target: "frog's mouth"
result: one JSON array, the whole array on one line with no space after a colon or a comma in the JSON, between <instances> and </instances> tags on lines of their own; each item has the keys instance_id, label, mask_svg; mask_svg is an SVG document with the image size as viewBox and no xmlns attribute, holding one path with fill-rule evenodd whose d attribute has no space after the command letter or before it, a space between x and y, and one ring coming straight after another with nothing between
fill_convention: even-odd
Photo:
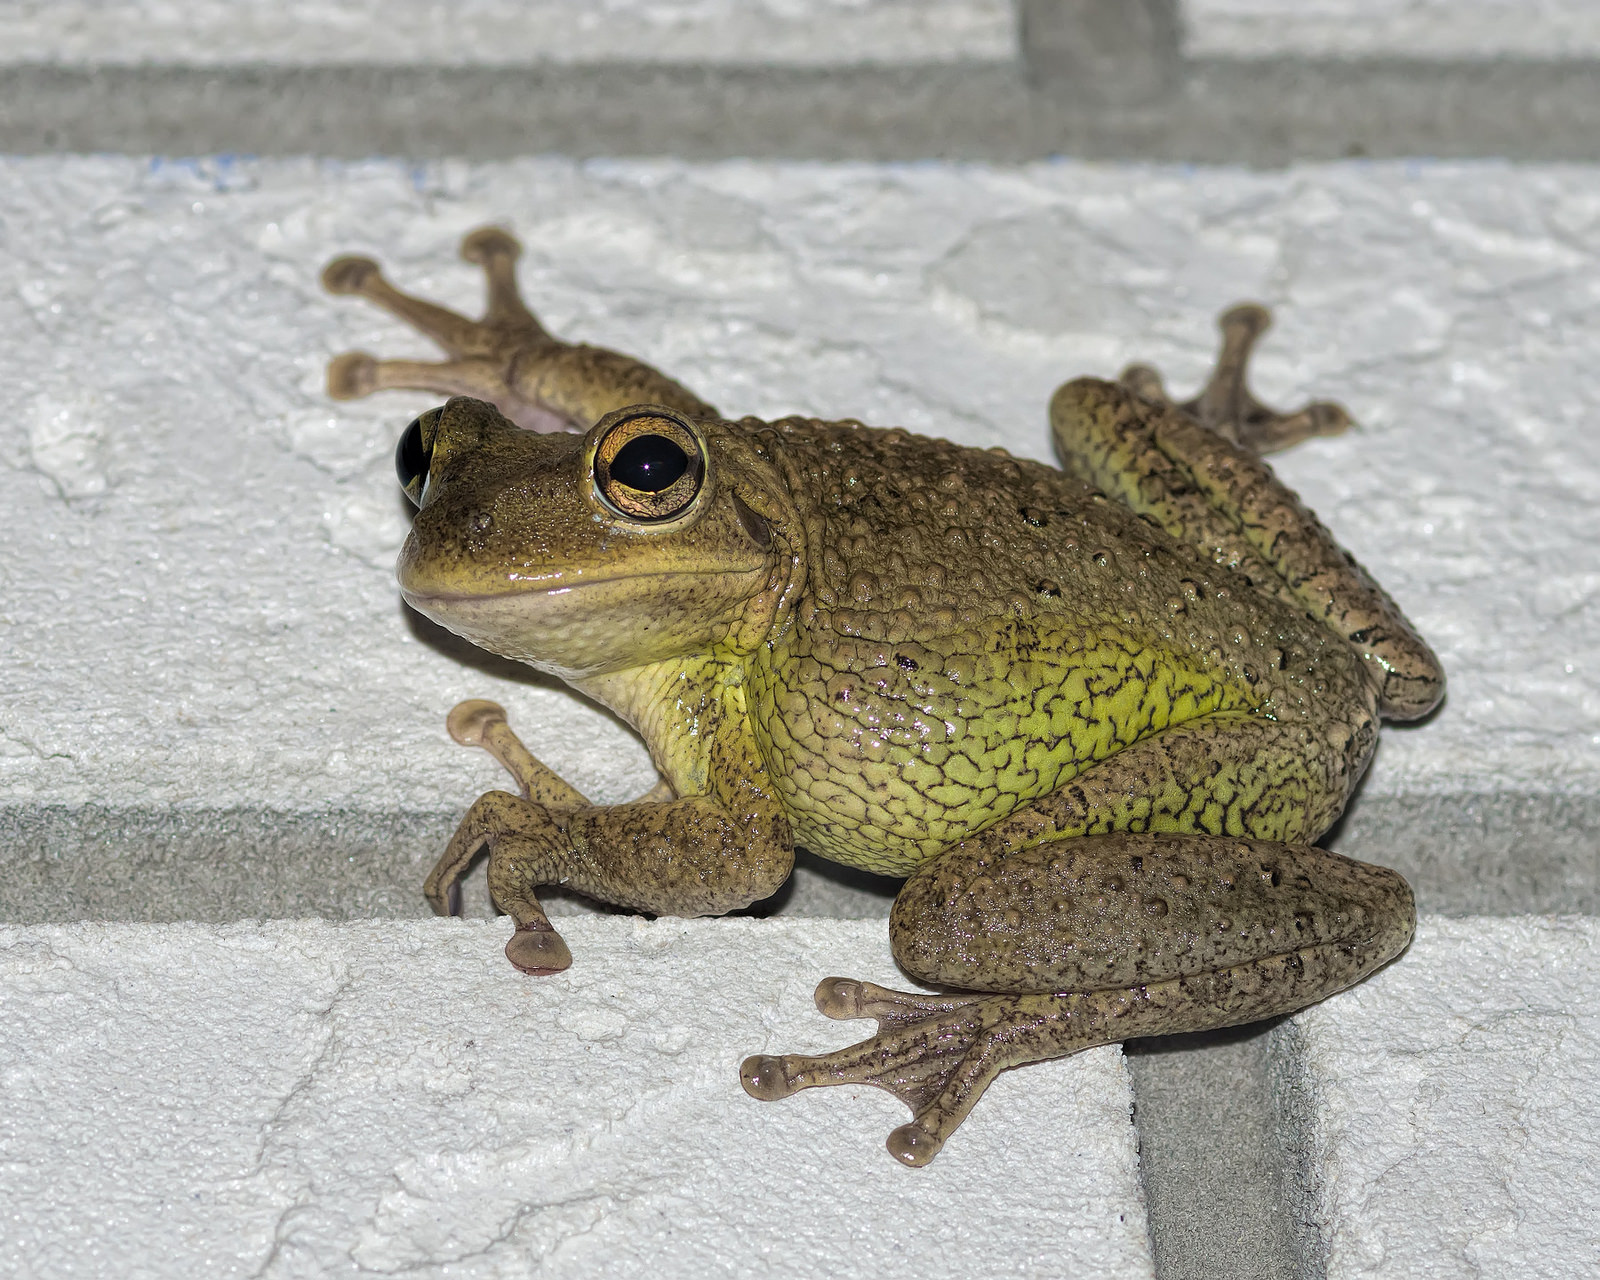
<instances>
[{"instance_id":1,"label":"frog's mouth","mask_svg":"<svg viewBox=\"0 0 1600 1280\"><path fill-rule=\"evenodd\" d=\"M766 585L764 569L738 571L662 571L558 583L531 583L502 590L469 592L417 590L402 583L402 597L418 612L482 648L571 680L702 651L725 640L743 602Z\"/></svg>"}]
</instances>

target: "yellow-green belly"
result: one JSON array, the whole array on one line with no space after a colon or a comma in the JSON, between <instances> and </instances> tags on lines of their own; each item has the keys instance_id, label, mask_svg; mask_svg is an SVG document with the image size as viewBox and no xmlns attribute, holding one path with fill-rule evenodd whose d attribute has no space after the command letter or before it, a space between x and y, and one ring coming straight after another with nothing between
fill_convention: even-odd
<instances>
[{"instance_id":1,"label":"yellow-green belly","mask_svg":"<svg viewBox=\"0 0 1600 1280\"><path fill-rule=\"evenodd\" d=\"M835 637L827 652L782 646L752 671L747 691L750 720L794 829L796 843L834 861L884 874L905 875L955 842L1067 783L1084 768L1166 727L1242 704L1241 695L1211 673L1125 635L1060 628L1040 620L997 623L976 634L941 638L932 644L894 643Z\"/></svg>"}]
</instances>

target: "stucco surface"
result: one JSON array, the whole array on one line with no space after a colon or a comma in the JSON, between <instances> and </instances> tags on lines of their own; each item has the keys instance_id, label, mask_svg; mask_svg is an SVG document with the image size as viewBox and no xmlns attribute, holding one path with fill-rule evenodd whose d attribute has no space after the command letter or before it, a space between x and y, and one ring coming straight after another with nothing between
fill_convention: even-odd
<instances>
[{"instance_id":1,"label":"stucco surface","mask_svg":"<svg viewBox=\"0 0 1600 1280\"><path fill-rule=\"evenodd\" d=\"M1192 55L1226 57L1273 57L1282 56L1434 60L1456 58L1491 60L1496 58L1569 59L1592 58L1600 53L1600 10L1586 0L1180 0L1185 50Z\"/></svg>"},{"instance_id":2,"label":"stucco surface","mask_svg":"<svg viewBox=\"0 0 1600 1280\"><path fill-rule=\"evenodd\" d=\"M1008 0L531 0L470 0L446 6L419 0L309 0L287 4L261 0L21 0L0 11L0 63L49 62L65 65L409 64L490 66L617 61L660 63L866 64L1001 60L1015 56L1015 18Z\"/></svg>"},{"instance_id":3,"label":"stucco surface","mask_svg":"<svg viewBox=\"0 0 1600 1280\"><path fill-rule=\"evenodd\" d=\"M1411 951L1371 980L1298 1015L1274 1033L1272 1050L1282 1122L1305 1159L1299 1215L1313 1226L1329 1280L1479 1276L1585 1277L1600 1268L1594 1152L1600 1133L1592 1101L1600 1084L1600 1023L1592 997L1600 976L1600 924L1593 917L1423 918Z\"/></svg>"},{"instance_id":4,"label":"stucco surface","mask_svg":"<svg viewBox=\"0 0 1600 1280\"><path fill-rule=\"evenodd\" d=\"M556 978L528 979L500 955L504 926L464 922L0 927L0 1073L9 1103L0 1113L0 1272L36 1277L272 1276L968 1276L992 1274L999 1250L1008 1276L1151 1278L1126 1066L1114 1046L1002 1077L930 1167L905 1170L882 1147L906 1109L875 1089L815 1090L769 1106L742 1093L737 1064L751 1051L821 1051L860 1039L873 1024L831 1025L809 998L817 979L835 971L896 981L880 925L848 922L657 922L615 919L569 922L574 968Z\"/></svg>"},{"instance_id":5,"label":"stucco surface","mask_svg":"<svg viewBox=\"0 0 1600 1280\"><path fill-rule=\"evenodd\" d=\"M336 405L321 387L326 357L346 347L427 356L428 343L357 301L324 296L316 272L337 251L374 252L403 284L472 310L480 284L453 255L459 234L486 221L511 225L529 244L521 278L557 332L630 350L667 367L730 413L850 415L1048 458L1044 402L1064 377L1152 359L1179 390L1193 388L1212 356L1212 314L1242 296L1273 303L1280 319L1261 356L1258 385L1268 399L1343 398L1361 428L1285 454L1279 469L1396 597L1439 652L1452 679L1446 706L1427 724L1387 732L1366 790L1372 796L1438 791L1586 794L1600 775L1600 665L1596 661L1600 471L1592 361L1600 272L1600 180L1592 170L1446 164L1313 166L1281 173L1059 163L1019 168L528 162L480 165L8 160L0 168L5 311L0 373L19 393L1 425L0 507L10 513L0 613L0 781L12 803L446 811L499 780L490 760L447 741L442 716L459 697L499 697L545 759L601 801L639 793L653 780L647 757L621 724L545 681L459 646L404 615L390 570L407 521L389 458L399 428L432 398L398 393Z\"/></svg>"}]
</instances>

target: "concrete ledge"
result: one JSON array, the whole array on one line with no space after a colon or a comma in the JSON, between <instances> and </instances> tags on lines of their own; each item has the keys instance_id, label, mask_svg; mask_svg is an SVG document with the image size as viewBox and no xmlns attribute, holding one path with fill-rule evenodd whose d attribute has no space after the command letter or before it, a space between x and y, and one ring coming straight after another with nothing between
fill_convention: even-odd
<instances>
[{"instance_id":1,"label":"concrete ledge","mask_svg":"<svg viewBox=\"0 0 1600 1280\"><path fill-rule=\"evenodd\" d=\"M743 1095L737 1065L751 1051L821 1051L861 1038L872 1024L832 1025L815 1012L809 993L826 973L848 973L899 984L880 924L572 921L565 930L577 960L567 975L534 980L514 972L500 953L504 930L469 922L0 928L0 1069L9 1101L0 1116L0 1271L15 1275L93 1277L249 1274L500 1276L548 1271L568 1276L892 1275L963 1278L991 1273L998 1257L1012 1276L1151 1278L1126 1068L1114 1047L1003 1075L929 1168L904 1170L882 1148L905 1108L878 1090L816 1090L773 1105Z\"/></svg>"},{"instance_id":2,"label":"concrete ledge","mask_svg":"<svg viewBox=\"0 0 1600 1280\"><path fill-rule=\"evenodd\" d=\"M1296 1214L1305 1225L1309 1268L1333 1280L1530 1275L1553 1278L1592 1276L1600 1265L1593 1155L1600 1133L1592 1102L1600 1085L1600 1021L1593 994L1600 981L1600 920L1526 918L1423 920L1410 952L1367 982L1306 1011L1278 1029L1271 1044L1282 1131L1302 1163Z\"/></svg>"}]
</instances>

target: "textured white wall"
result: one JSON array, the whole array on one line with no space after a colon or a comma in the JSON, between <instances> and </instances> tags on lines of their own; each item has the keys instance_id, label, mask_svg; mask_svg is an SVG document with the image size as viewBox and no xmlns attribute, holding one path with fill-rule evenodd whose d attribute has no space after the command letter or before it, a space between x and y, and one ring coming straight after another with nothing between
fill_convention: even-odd
<instances>
[{"instance_id":1,"label":"textured white wall","mask_svg":"<svg viewBox=\"0 0 1600 1280\"><path fill-rule=\"evenodd\" d=\"M445 7L425 0L181 0L13 0L0 9L0 63L53 62L71 65L288 63L300 65L339 64L501 65L614 61L831 65L1006 60L1017 56L1017 20L1012 0L465 0ZM1591 58L1600 53L1600 9L1590 0L1180 0L1185 49L1192 54L1236 57Z\"/></svg>"},{"instance_id":2,"label":"textured white wall","mask_svg":"<svg viewBox=\"0 0 1600 1280\"><path fill-rule=\"evenodd\" d=\"M1600 1019L1593 996L1600 979L1600 922L1592 918L1424 919L1409 953L1369 981L1301 1014L1276 1032L1274 1048L1293 1132L1309 1139L1313 1193L1301 1210L1317 1223L1328 1247L1328 1280L1427 1280L1471 1276L1577 1280L1600 1273L1595 1153L1600 1131L1593 1101L1600 1086Z\"/></svg>"},{"instance_id":3,"label":"textured white wall","mask_svg":"<svg viewBox=\"0 0 1600 1280\"><path fill-rule=\"evenodd\" d=\"M1501 56L1560 59L1593 58L1600 54L1600 7L1591 0L1181 0L1186 50L1192 54L1235 57L1326 56L1361 58L1492 58Z\"/></svg>"},{"instance_id":4,"label":"textured white wall","mask_svg":"<svg viewBox=\"0 0 1600 1280\"><path fill-rule=\"evenodd\" d=\"M1242 296L1274 303L1280 320L1260 363L1262 394L1285 403L1313 394L1345 399L1362 428L1286 454L1279 469L1394 595L1439 651L1452 679L1448 703L1429 724L1387 732L1369 786L1374 792L1591 790L1600 779L1600 453L1593 368L1600 339L1600 178L1593 170L1479 165L1331 165L1274 173L1061 163L1017 169L531 161L501 165L170 164L98 157L0 163L1 262L0 375L13 394L0 426L0 509L10 513L0 623L0 783L12 800L451 809L500 779L488 757L449 744L442 717L457 698L490 695L508 703L533 747L592 796L616 801L650 784L649 761L622 727L556 688L418 640L403 618L391 571L407 517L389 462L397 431L433 397L395 393L345 406L324 397L324 361L347 346L428 356L429 344L357 301L322 295L316 273L333 253L366 249L387 261L398 281L471 310L481 296L474 270L454 260L458 235L490 220L513 226L530 245L521 273L529 296L558 332L631 350L672 370L730 413L852 415L1048 458L1044 404L1063 378L1150 358L1187 390L1210 363L1213 313Z\"/></svg>"},{"instance_id":5,"label":"textured white wall","mask_svg":"<svg viewBox=\"0 0 1600 1280\"><path fill-rule=\"evenodd\" d=\"M828 1023L809 996L824 973L852 973L900 985L879 922L644 921L614 918L563 922L577 962L566 975L534 980L514 972L500 953L505 928L468 921L0 928L0 1081L0 1272L9 1276L99 1278L248 1275L337 1277L401 1273L424 1277L988 1276L1147 1280L1151 1275L1126 1067L1114 1046L1002 1076L927 1169L903 1169L882 1146L907 1109L877 1089L821 1089L768 1105L743 1094L737 1066L752 1051L816 1052L863 1039L873 1023Z\"/></svg>"},{"instance_id":6,"label":"textured white wall","mask_svg":"<svg viewBox=\"0 0 1600 1280\"><path fill-rule=\"evenodd\" d=\"M423 0L122 0L13 0L0 9L0 62L99 64L387 63L437 65L498 65L640 60L649 62L823 64L939 62L970 59L1000 61L1016 56L1015 18L1009 0L460 0L447 6Z\"/></svg>"}]
</instances>

